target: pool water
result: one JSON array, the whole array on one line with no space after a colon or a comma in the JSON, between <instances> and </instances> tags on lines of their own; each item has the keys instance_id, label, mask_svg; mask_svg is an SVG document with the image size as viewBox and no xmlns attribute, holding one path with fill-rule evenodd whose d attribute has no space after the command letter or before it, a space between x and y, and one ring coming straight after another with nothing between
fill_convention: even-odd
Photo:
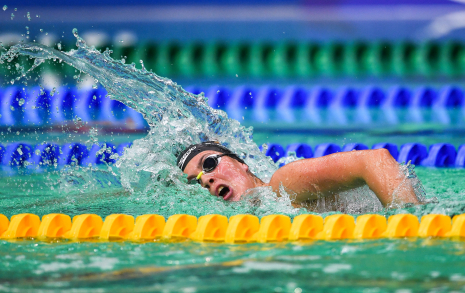
<instances>
[{"instance_id":1,"label":"pool water","mask_svg":"<svg viewBox=\"0 0 465 293\"><path fill-rule=\"evenodd\" d=\"M458 239L434 239L409 238L399 239L289 242L279 243L230 245L213 243L199 243L188 240L169 242L159 240L141 243L125 241L107 242L72 242L65 240L52 240L45 242L32 240L0 241L0 290L18 292L41 289L47 292L75 289L84 292L123 292L129 290L137 292L217 292L306 292L310 290L318 292L389 292L405 289L397 292L436 292L465 291L465 272L462 267L465 260L465 241ZM59 173L52 171L0 177L2 187L0 202L1 212L9 216L27 212L42 215L50 213L64 213L72 216L85 213L96 213L103 217L113 213L125 213L135 216L148 213L166 214L166 209L155 203L129 201L130 195L117 187L81 194L70 195L58 188ZM412 213L418 216L433 213L452 215L465 213L465 169L439 169L416 167L416 173L423 182L428 198L437 197L437 202L407 209L385 210L378 213L387 216L398 213Z\"/></svg>"},{"instance_id":2,"label":"pool water","mask_svg":"<svg viewBox=\"0 0 465 293\"><path fill-rule=\"evenodd\" d=\"M104 242L73 242L62 240L38 241L31 239L12 241L0 241L0 291L25 291L40 290L47 292L70 290L86 292L151 292L306 292L311 291L332 292L436 292L465 291L465 274L464 267L465 241L458 239L423 239L409 238L354 241L319 241L232 245L186 241L169 242L157 241L135 243L126 241ZM139 138L117 163L96 167L35 168L28 167L14 168L2 167L0 179L0 212L8 217L21 213L33 213L41 216L51 213L64 213L71 216L92 212L103 217L117 212L137 216L143 214L159 214L166 217L180 212L198 216L215 213L228 216L249 213L261 216L274 213L295 216L308 211L291 207L289 198L276 198L263 193L261 205L253 206L246 201L228 203L212 196L199 186L189 186L181 173L174 165L176 149L213 137L249 155L246 160L258 175L268 174L278 167L257 148L250 131L220 112L212 110L201 97L186 93L173 82L123 64L90 49L79 38L80 48L69 55L36 45L25 45L21 49L39 60L57 57L89 74L105 87L112 97L134 107L144 115L151 128L147 135L138 134L128 135L127 139ZM428 204L397 209L371 211L387 216L402 213L412 213L419 217L426 214L437 213L452 216L465 213L465 169L437 169L418 167L416 171L425 188ZM371 145L377 142L418 142L411 128L381 132L377 128L355 132L346 128L334 133L311 132L305 127L291 133L285 132L282 127L260 129L259 125L255 125L255 143L276 142L285 145L292 142L310 143L333 142L340 144L359 142ZM61 143L71 139L86 140L82 134L60 135L53 133L37 134L19 133L23 138L39 141L52 139ZM460 133L443 133L439 127L435 136L422 135L422 143L449 142L456 146L462 143ZM87 139L107 141L114 136L94 136ZM363 203L364 198L362 193L353 198ZM14 134L7 133L7 140L16 140ZM116 135L114 139L121 143L125 139Z\"/></svg>"},{"instance_id":3,"label":"pool water","mask_svg":"<svg viewBox=\"0 0 465 293\"><path fill-rule=\"evenodd\" d=\"M462 292L465 288L465 275L463 269L465 242L436 239L388 239L367 241L304 242L234 245L186 242L170 243L157 242L145 243L113 242L109 243L48 243L31 241L9 242L0 242L3 265L0 269L0 290L17 292L40 289L46 292L74 289L79 292L150 292L335 292L445 292Z\"/></svg>"},{"instance_id":4,"label":"pool water","mask_svg":"<svg viewBox=\"0 0 465 293\"><path fill-rule=\"evenodd\" d=\"M180 202L175 202L169 207L162 204L166 203L161 199L151 194L138 194L137 198L121 187L117 177L106 172L106 167L89 169L83 168L83 172L74 171L75 177L67 176L70 170L41 169L42 172L20 168L3 170L0 179L0 184L3 188L0 192L0 213L10 217L15 214L26 213L33 213L40 216L51 213L64 213L73 216L86 213L94 213L104 217L110 214L117 213L129 214L134 216L153 213L163 215L166 219L171 215L179 213L188 213L198 217L206 213L201 209L197 210L193 207L183 207ZM390 210L382 210L381 214L389 215L398 213L407 212L420 216L430 213L437 213L452 216L465 213L465 169L455 168L436 168L416 167L415 170L425 189L427 200L436 198L435 202L406 209ZM198 201L198 198L192 198L191 203L200 204L205 203L209 204L209 213L218 213L230 216L244 211L239 208L236 210L232 209L240 204L225 202L215 197L206 192L202 192L205 202ZM90 187L80 189L72 188L67 189L68 186L83 186L87 182ZM296 215L297 209L289 209L287 215L292 217ZM204 191L199 185L194 188ZM88 177L83 176L88 173ZM269 212L273 212L271 208Z\"/></svg>"}]
</instances>

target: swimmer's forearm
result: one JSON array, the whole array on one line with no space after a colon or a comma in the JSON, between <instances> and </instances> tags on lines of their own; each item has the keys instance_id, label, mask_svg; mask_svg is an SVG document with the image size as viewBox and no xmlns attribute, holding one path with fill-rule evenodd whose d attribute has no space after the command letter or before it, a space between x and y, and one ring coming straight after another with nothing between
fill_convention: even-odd
<instances>
[{"instance_id":1,"label":"swimmer's forearm","mask_svg":"<svg viewBox=\"0 0 465 293\"><path fill-rule=\"evenodd\" d=\"M419 203L412 186L406 178L405 174L401 171L397 162L386 149L382 149L369 153L363 157L365 166L362 176L365 182L376 195L383 205L383 206L387 206L394 202L399 203Z\"/></svg>"}]
</instances>

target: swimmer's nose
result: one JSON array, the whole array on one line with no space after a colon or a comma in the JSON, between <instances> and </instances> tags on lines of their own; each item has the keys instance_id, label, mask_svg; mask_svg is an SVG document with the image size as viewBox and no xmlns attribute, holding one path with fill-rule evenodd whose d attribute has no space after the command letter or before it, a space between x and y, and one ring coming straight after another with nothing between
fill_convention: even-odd
<instances>
[{"instance_id":1,"label":"swimmer's nose","mask_svg":"<svg viewBox=\"0 0 465 293\"><path fill-rule=\"evenodd\" d=\"M210 188L215 181L216 180L212 177L208 176L203 175L205 176L202 176L200 180L201 180L202 186L207 189L211 192Z\"/></svg>"}]
</instances>

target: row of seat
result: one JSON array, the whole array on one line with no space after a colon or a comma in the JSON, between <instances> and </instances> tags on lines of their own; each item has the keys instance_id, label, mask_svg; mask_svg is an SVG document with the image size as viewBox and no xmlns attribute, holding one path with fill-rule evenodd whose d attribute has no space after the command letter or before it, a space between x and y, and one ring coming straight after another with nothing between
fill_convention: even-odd
<instances>
[{"instance_id":1,"label":"row of seat","mask_svg":"<svg viewBox=\"0 0 465 293\"><path fill-rule=\"evenodd\" d=\"M44 143L33 146L27 143L15 142L4 146L0 144L0 161L3 166L37 166L56 165L60 166L72 164L85 166L108 163L113 163L124 153L124 148L129 147L132 143L124 143L117 145L110 143L95 144L88 148L80 143L68 143L60 146L54 143ZM399 147L392 143L378 143L373 145L371 149L387 149L396 160L401 163L411 162L411 164L432 167L450 167L465 168L465 143L457 149L450 143L438 143L430 145L429 148L420 143L406 143ZM324 156L335 153L370 149L367 145L360 143L350 143L342 146L332 143L327 143L316 145L313 150L309 144L297 143L290 144L285 148L279 144L272 143L267 145L265 154L270 157L276 162L292 154L300 158L311 158ZM259 146L262 151L264 146Z\"/></svg>"},{"instance_id":2,"label":"row of seat","mask_svg":"<svg viewBox=\"0 0 465 293\"><path fill-rule=\"evenodd\" d=\"M111 48L113 52L112 57L116 59L124 59L125 63L134 63L138 68L142 59L145 67L162 76L173 77L179 76L190 77L214 77L218 76L245 77L336 76L402 76L406 75L421 76L459 76L465 74L465 45L459 41L415 43L406 41L394 42L362 42L336 42L241 42L233 43L211 42L197 42L181 43L175 42L153 43L148 42L133 46L125 46L121 44L104 44L97 49ZM75 76L74 69L61 63L47 62L46 70L60 72L69 76ZM75 46L72 44L61 44L62 49L69 50ZM22 62L32 62L25 58Z\"/></svg>"},{"instance_id":3,"label":"row of seat","mask_svg":"<svg viewBox=\"0 0 465 293\"><path fill-rule=\"evenodd\" d=\"M336 109L342 108L347 109L355 108L368 109L379 108L389 112L393 109L402 108L417 109L465 109L465 94L462 88L454 86L446 86L441 88L421 87L416 88L394 87L389 89L373 86L362 88L344 87L337 90L321 87L308 88L297 86L290 86L283 88L271 86L254 87L246 86L239 86L233 89L219 86L213 86L208 88L192 87L186 87L187 91L196 94L204 92L211 107L225 110L234 118L246 109L257 110L254 115L256 119L260 120L261 110L273 110L286 116L290 109L305 109L316 110L325 108ZM27 89L12 86L0 89L0 126L11 126L16 125L39 126L58 124L77 119L84 121L103 121L113 123L131 123L133 128L140 129L148 127L141 114L135 111L118 101L108 98L105 88L79 90L75 88L43 89L39 87L34 87Z\"/></svg>"},{"instance_id":4,"label":"row of seat","mask_svg":"<svg viewBox=\"0 0 465 293\"><path fill-rule=\"evenodd\" d=\"M6 216L0 215L0 239L37 238L41 240L61 238L81 241L97 239L104 241L119 240L146 241L159 238L168 239L189 238L194 241L205 242L245 243L256 242L260 243L305 240L329 240L415 237L465 237L465 214L455 216L452 220L448 215L432 214L422 216L420 223L417 217L411 214L398 214L389 217L387 221L385 217L377 214L366 214L357 217L356 222L353 216L342 214L331 215L324 218L318 215L307 214L296 216L292 222L289 216L281 215L269 215L261 218L251 215L236 215L229 218L225 216L216 214L197 217L185 214L171 215L166 222L163 216L152 214L138 216L134 222L134 216L123 214L113 214L106 217L104 222L100 216L93 214L84 214L73 217L72 222L70 216L63 214L52 214L44 215L41 222L39 216L27 213L11 216L11 223Z\"/></svg>"}]
</instances>

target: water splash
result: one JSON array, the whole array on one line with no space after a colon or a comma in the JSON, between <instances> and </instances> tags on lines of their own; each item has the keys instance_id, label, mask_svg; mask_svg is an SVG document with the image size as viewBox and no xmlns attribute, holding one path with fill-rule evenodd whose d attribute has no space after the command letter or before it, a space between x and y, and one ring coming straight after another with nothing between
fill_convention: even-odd
<instances>
[{"instance_id":1,"label":"water splash","mask_svg":"<svg viewBox=\"0 0 465 293\"><path fill-rule=\"evenodd\" d=\"M241 126L238 121L229 118L225 112L210 108L203 94L195 95L187 92L170 79L161 77L144 69L136 69L135 65L112 59L108 49L102 53L93 47L89 47L79 35L77 29L73 29L77 48L68 52L59 51L41 44L21 44L14 46L0 58L0 63L9 62L22 54L35 59L33 66L27 71L22 70L19 79L48 59L63 61L89 76L106 88L109 97L125 104L141 113L150 126L150 131L146 137L135 141L131 147L126 149L123 156L119 158L115 166L108 165L102 170L96 170L89 167L74 167L63 171L57 187L64 195L69 195L68 207L72 208L77 196L87 202L94 198L101 198L97 203L105 210L99 214L107 214L116 209L132 214L155 213L167 216L177 213L193 214L197 216L214 213L229 215L244 213L249 213L261 216L274 213L281 213L294 216L307 210L293 208L291 204L292 195L282 191L283 196L279 198L268 188L252 190L241 203L230 203L212 196L204 189L199 186L188 186L186 176L176 167L176 155L189 145L215 139L234 151L248 164L251 171L267 183L277 167L270 158L264 155L253 141L252 129ZM367 186L345 194L347 211L355 213L380 210L379 202ZM116 194L117 199L102 198L101 194ZM320 212L327 212L326 208L322 207ZM325 205L324 201L320 200L319 205ZM360 199L366 203L361 206ZM298 159L291 156L288 160Z\"/></svg>"},{"instance_id":2,"label":"water splash","mask_svg":"<svg viewBox=\"0 0 465 293\"><path fill-rule=\"evenodd\" d=\"M79 167L63 172L60 189L67 194L78 193L96 194L107 188L108 174L116 174L120 186L131 194L123 203L134 209L137 215L142 209L167 215L181 212L198 215L211 213L234 214L248 212L257 208L252 205L227 203L210 195L207 191L198 186L187 185L186 177L176 166L176 155L189 145L209 140L216 140L231 149L247 162L251 171L263 180L268 181L277 168L270 158L262 153L252 139L252 128L245 128L235 120L229 118L225 112L210 108L203 94L195 95L187 92L174 82L143 69L136 69L135 64L127 64L111 58L109 49L102 53L94 48L87 46L85 41L78 35L78 31L74 28L73 33L77 40L77 50L65 52L38 44L22 44L14 46L1 58L2 62L8 62L20 55L26 55L35 59L34 68L48 59L63 61L96 80L107 89L108 96L125 104L141 113L150 126L150 131L146 137L135 141L131 147L126 149L124 155L117 161L116 166L108 166L108 170L95 170ZM289 198L274 207L264 213L276 212L297 213L298 209L292 209ZM277 203L276 197L264 197ZM90 183L81 184L86 181Z\"/></svg>"}]
</instances>

